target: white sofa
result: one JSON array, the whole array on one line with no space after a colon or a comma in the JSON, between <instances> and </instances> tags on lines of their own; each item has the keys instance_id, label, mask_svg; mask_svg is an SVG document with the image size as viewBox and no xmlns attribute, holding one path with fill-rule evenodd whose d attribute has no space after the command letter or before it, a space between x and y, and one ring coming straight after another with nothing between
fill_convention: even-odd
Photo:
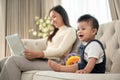
<instances>
[{"instance_id":1,"label":"white sofa","mask_svg":"<svg viewBox=\"0 0 120 80\"><path fill-rule=\"evenodd\" d=\"M100 28L96 37L98 39L102 42L105 48L106 55L107 59L106 66L106 74L84 74L68 73L62 72L46 71L34 71L36 70L24 72L22 74L22 79L20 80L120 80L120 60L119 62L120 58L120 20L115 20L117 21L114 21L100 25ZM32 40L28 39L24 39L23 41L26 47L30 48L28 49L36 50L45 49L46 46L44 42L43 44L43 39L41 40L42 39ZM76 52L78 46L80 42L81 41L77 40L74 46L73 45L73 49L72 52ZM44 47L39 46L41 45L44 45Z\"/></svg>"}]
</instances>

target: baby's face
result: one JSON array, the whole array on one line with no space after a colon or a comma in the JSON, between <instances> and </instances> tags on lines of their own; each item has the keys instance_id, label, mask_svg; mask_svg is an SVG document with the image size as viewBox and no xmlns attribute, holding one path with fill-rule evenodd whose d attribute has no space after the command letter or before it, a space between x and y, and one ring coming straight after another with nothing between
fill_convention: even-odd
<instances>
[{"instance_id":1,"label":"baby's face","mask_svg":"<svg viewBox=\"0 0 120 80\"><path fill-rule=\"evenodd\" d=\"M82 21L78 23L78 29L77 34L79 39L84 42L88 42L90 40L94 39L95 35L97 30L93 28L92 28L91 24L85 21Z\"/></svg>"}]
</instances>

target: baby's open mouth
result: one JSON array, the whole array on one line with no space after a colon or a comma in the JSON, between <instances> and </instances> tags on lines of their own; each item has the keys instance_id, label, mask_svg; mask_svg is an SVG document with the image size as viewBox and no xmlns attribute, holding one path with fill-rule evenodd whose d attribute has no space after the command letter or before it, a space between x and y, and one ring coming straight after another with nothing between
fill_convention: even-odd
<instances>
[{"instance_id":1,"label":"baby's open mouth","mask_svg":"<svg viewBox=\"0 0 120 80\"><path fill-rule=\"evenodd\" d=\"M83 35L79 35L79 37L83 37Z\"/></svg>"}]
</instances>

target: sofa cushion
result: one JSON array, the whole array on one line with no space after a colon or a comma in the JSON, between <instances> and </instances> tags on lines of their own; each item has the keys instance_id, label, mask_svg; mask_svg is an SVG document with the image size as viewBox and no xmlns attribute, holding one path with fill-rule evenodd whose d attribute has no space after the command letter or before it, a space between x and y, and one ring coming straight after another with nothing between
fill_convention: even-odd
<instances>
[{"instance_id":1,"label":"sofa cushion","mask_svg":"<svg viewBox=\"0 0 120 80\"><path fill-rule=\"evenodd\" d=\"M32 49L34 51L41 51L46 49L46 46L47 38L42 38L44 39L22 39L22 41L26 49Z\"/></svg>"},{"instance_id":2,"label":"sofa cushion","mask_svg":"<svg viewBox=\"0 0 120 80\"><path fill-rule=\"evenodd\" d=\"M37 72L33 77L33 80L120 80L120 76L119 78L120 74L91 74L93 75L89 74L84 74L70 73L61 72L47 71L41 71Z\"/></svg>"},{"instance_id":3,"label":"sofa cushion","mask_svg":"<svg viewBox=\"0 0 120 80\"><path fill-rule=\"evenodd\" d=\"M29 71L23 72L22 77L21 75L21 80L33 80L33 76L36 75L37 72L40 72L37 70L32 70L34 71Z\"/></svg>"}]
</instances>

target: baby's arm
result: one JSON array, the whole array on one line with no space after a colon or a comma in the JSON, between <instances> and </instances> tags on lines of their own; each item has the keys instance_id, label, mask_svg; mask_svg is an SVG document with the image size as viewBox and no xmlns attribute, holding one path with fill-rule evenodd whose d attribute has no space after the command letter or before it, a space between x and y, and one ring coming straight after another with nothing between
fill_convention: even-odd
<instances>
[{"instance_id":1,"label":"baby's arm","mask_svg":"<svg viewBox=\"0 0 120 80\"><path fill-rule=\"evenodd\" d=\"M89 58L88 62L85 68L80 70L77 70L76 73L90 73L93 69L96 63L97 59L92 57L90 58Z\"/></svg>"}]
</instances>

